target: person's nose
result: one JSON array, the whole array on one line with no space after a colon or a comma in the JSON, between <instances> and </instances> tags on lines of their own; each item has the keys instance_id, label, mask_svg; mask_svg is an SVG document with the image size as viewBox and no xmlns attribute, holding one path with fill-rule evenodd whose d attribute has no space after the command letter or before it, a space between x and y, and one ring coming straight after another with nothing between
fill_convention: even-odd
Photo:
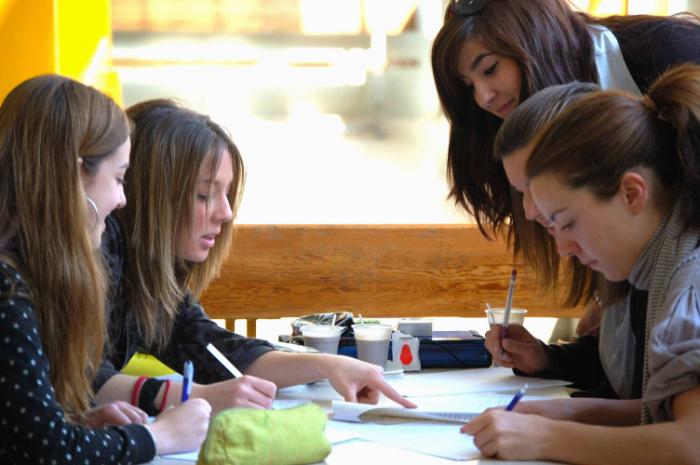
<instances>
[{"instance_id":1,"label":"person's nose","mask_svg":"<svg viewBox=\"0 0 700 465\"><path fill-rule=\"evenodd\" d=\"M481 82L479 83L474 83L474 97L478 105L484 110L491 111L491 106L497 94L493 87L488 84L489 83Z\"/></svg>"},{"instance_id":2,"label":"person's nose","mask_svg":"<svg viewBox=\"0 0 700 465\"><path fill-rule=\"evenodd\" d=\"M571 240L561 236L561 234L556 234L554 235L557 246L557 250L561 256L575 256L579 254L582 250L576 241Z\"/></svg>"},{"instance_id":3,"label":"person's nose","mask_svg":"<svg viewBox=\"0 0 700 465\"><path fill-rule=\"evenodd\" d=\"M124 192L123 187L120 190L118 201L116 205L115 209L120 209L126 206L127 200Z\"/></svg>"},{"instance_id":4,"label":"person's nose","mask_svg":"<svg viewBox=\"0 0 700 465\"><path fill-rule=\"evenodd\" d=\"M220 224L228 222L233 219L233 214L231 206L227 195L224 192L216 203L215 207L212 212L212 218L215 222Z\"/></svg>"},{"instance_id":5,"label":"person's nose","mask_svg":"<svg viewBox=\"0 0 700 465\"><path fill-rule=\"evenodd\" d=\"M537 220L541 216L541 213L535 204L529 191L529 189L525 189L523 193L523 198L522 202L525 215L526 219L533 221ZM544 220L544 218L541 219Z\"/></svg>"}]
</instances>

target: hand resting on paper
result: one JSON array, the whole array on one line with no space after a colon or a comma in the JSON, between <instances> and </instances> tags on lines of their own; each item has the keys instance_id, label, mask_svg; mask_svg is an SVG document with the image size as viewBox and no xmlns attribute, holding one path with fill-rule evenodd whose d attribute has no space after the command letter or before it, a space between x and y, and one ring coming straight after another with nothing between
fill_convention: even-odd
<instances>
[{"instance_id":1,"label":"hand resting on paper","mask_svg":"<svg viewBox=\"0 0 700 465\"><path fill-rule=\"evenodd\" d=\"M533 460L541 458L543 454L542 445L546 443L549 436L548 430L555 424L550 420L541 416L524 414L500 409L490 409L463 426L460 431L474 437L474 443L484 456L507 460Z\"/></svg>"},{"instance_id":2,"label":"hand resting on paper","mask_svg":"<svg viewBox=\"0 0 700 465\"><path fill-rule=\"evenodd\" d=\"M544 369L547 365L548 361L544 348L541 342L533 336L522 325L509 325L508 330L508 336L500 340L501 325L496 324L491 326L490 330L486 332L485 339L485 345L491 354L495 364L505 367L517 369L527 374L533 374Z\"/></svg>"},{"instance_id":3,"label":"hand resting on paper","mask_svg":"<svg viewBox=\"0 0 700 465\"><path fill-rule=\"evenodd\" d=\"M151 433L155 441L157 454L161 455L191 451L198 449L205 438L211 417L211 407L206 400L199 398L192 398L184 403L167 409L158 416L153 423L145 425Z\"/></svg>"}]
</instances>

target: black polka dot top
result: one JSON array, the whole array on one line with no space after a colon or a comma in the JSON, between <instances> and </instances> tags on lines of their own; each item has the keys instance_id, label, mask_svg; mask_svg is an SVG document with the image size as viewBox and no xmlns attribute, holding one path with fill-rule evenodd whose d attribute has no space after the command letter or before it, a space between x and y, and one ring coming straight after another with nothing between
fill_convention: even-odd
<instances>
[{"instance_id":1,"label":"black polka dot top","mask_svg":"<svg viewBox=\"0 0 700 465\"><path fill-rule=\"evenodd\" d=\"M43 349L37 317L34 313L27 286L18 272L7 263L0 261L0 463L52 465L64 464L81 465L144 463L155 457L155 445L151 436L143 425L96 428L77 425L68 421L56 399L49 375L50 370L49 361Z\"/></svg>"}]
</instances>

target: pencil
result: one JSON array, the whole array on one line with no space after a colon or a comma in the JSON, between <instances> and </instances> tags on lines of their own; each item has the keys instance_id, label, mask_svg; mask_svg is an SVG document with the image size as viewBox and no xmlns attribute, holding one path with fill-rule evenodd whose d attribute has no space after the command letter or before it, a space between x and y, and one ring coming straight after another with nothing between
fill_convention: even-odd
<instances>
[{"instance_id":1,"label":"pencil","mask_svg":"<svg viewBox=\"0 0 700 465\"><path fill-rule=\"evenodd\" d=\"M516 281L517 273L517 269L512 269L510 277L510 281L508 291L507 298L504 310L504 316L502 324L501 333L501 339L507 337L509 320L512 306L513 296Z\"/></svg>"}]
</instances>

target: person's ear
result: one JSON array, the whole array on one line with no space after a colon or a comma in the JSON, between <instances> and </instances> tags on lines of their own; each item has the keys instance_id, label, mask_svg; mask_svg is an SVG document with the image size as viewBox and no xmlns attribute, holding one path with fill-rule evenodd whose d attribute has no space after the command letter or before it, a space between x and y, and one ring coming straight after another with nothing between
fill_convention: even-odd
<instances>
[{"instance_id":1,"label":"person's ear","mask_svg":"<svg viewBox=\"0 0 700 465\"><path fill-rule=\"evenodd\" d=\"M620 194L625 205L632 214L637 214L644 210L649 203L650 197L649 183L640 172L629 171L623 174L620 183Z\"/></svg>"},{"instance_id":2,"label":"person's ear","mask_svg":"<svg viewBox=\"0 0 700 465\"><path fill-rule=\"evenodd\" d=\"M82 157L78 157L79 171L80 179L83 186L83 188L85 188L89 182L89 178L90 178L89 174L86 168Z\"/></svg>"}]
</instances>

